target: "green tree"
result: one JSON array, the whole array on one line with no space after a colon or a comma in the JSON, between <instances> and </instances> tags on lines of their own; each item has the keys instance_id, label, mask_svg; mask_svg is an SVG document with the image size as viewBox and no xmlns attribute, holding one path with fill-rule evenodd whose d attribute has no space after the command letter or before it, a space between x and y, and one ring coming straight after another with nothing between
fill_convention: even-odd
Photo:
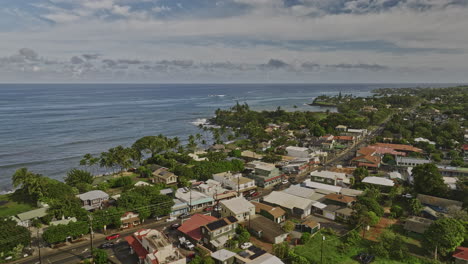
<instances>
[{"instance_id":1,"label":"green tree","mask_svg":"<svg viewBox=\"0 0 468 264\"><path fill-rule=\"evenodd\" d=\"M309 242L311 238L311 234L307 232L303 232L305 233L302 233L300 240L302 244L305 244Z\"/></svg>"},{"instance_id":2,"label":"green tree","mask_svg":"<svg viewBox=\"0 0 468 264\"><path fill-rule=\"evenodd\" d=\"M289 245L287 241L281 243L275 244L273 246L273 254L279 258L281 259L285 259L289 254Z\"/></svg>"},{"instance_id":3,"label":"green tree","mask_svg":"<svg viewBox=\"0 0 468 264\"><path fill-rule=\"evenodd\" d=\"M146 136L144 137L139 139L131 146L141 154L147 153L145 154L151 154L152 157L168 148L168 144L167 140L163 137L159 136Z\"/></svg>"},{"instance_id":4,"label":"green tree","mask_svg":"<svg viewBox=\"0 0 468 264\"><path fill-rule=\"evenodd\" d=\"M425 241L425 245L428 249L436 254L440 254L444 256L454 251L456 247L460 246L464 239L466 230L463 224L459 221L455 219L449 218L441 218L432 223L429 227L424 234Z\"/></svg>"},{"instance_id":5,"label":"green tree","mask_svg":"<svg viewBox=\"0 0 468 264\"><path fill-rule=\"evenodd\" d=\"M236 230L237 235L237 239L240 245L241 244L251 241L250 240L250 234L247 229L242 226L238 226L238 228Z\"/></svg>"},{"instance_id":6,"label":"green tree","mask_svg":"<svg viewBox=\"0 0 468 264\"><path fill-rule=\"evenodd\" d=\"M30 201L35 202L44 196L44 191L47 179L41 175L30 172L27 168L21 168L16 170L12 177L12 182L14 187L21 187L16 191L18 191L27 196Z\"/></svg>"},{"instance_id":7,"label":"green tree","mask_svg":"<svg viewBox=\"0 0 468 264\"><path fill-rule=\"evenodd\" d=\"M363 167L357 167L353 172L354 179L355 185L357 182L357 184L361 183L364 178L370 175L367 169Z\"/></svg>"},{"instance_id":8,"label":"green tree","mask_svg":"<svg viewBox=\"0 0 468 264\"><path fill-rule=\"evenodd\" d=\"M390 258L398 260L404 260L408 255L408 249L405 242L403 237L388 230L385 230L380 236L377 244L372 247L374 253L382 257L386 258Z\"/></svg>"},{"instance_id":9,"label":"green tree","mask_svg":"<svg viewBox=\"0 0 468 264\"><path fill-rule=\"evenodd\" d=\"M283 228L283 230L287 232L290 232L294 230L295 226L294 222L288 220L284 223Z\"/></svg>"},{"instance_id":10,"label":"green tree","mask_svg":"<svg viewBox=\"0 0 468 264\"><path fill-rule=\"evenodd\" d=\"M423 208L423 207L421 203L418 199L415 198L410 201L410 209L413 215L419 215L421 212Z\"/></svg>"},{"instance_id":11,"label":"green tree","mask_svg":"<svg viewBox=\"0 0 468 264\"><path fill-rule=\"evenodd\" d=\"M93 182L94 177L93 176L90 172L82 170L77 169L73 169L68 172L67 171L67 175L64 179L65 183L76 188L78 184L92 184Z\"/></svg>"},{"instance_id":12,"label":"green tree","mask_svg":"<svg viewBox=\"0 0 468 264\"><path fill-rule=\"evenodd\" d=\"M444 196L448 193L448 188L443 179L438 169L435 164L430 163L426 164L418 165L412 169L412 173L414 180L414 188L417 193L419 193L437 196Z\"/></svg>"},{"instance_id":13,"label":"green tree","mask_svg":"<svg viewBox=\"0 0 468 264\"><path fill-rule=\"evenodd\" d=\"M8 252L12 250L19 245L25 246L29 245L31 238L31 233L27 228L20 226L14 221L10 219L4 218L0 218L0 240L2 243L0 249L0 255Z\"/></svg>"},{"instance_id":14,"label":"green tree","mask_svg":"<svg viewBox=\"0 0 468 264\"><path fill-rule=\"evenodd\" d=\"M94 262L94 264L107 264L108 262L108 255L106 250L94 248L93 247L92 254Z\"/></svg>"},{"instance_id":15,"label":"green tree","mask_svg":"<svg viewBox=\"0 0 468 264\"><path fill-rule=\"evenodd\" d=\"M392 217L397 218L401 217L403 215L404 211L402 207L398 205L393 205L390 210L391 212Z\"/></svg>"}]
</instances>

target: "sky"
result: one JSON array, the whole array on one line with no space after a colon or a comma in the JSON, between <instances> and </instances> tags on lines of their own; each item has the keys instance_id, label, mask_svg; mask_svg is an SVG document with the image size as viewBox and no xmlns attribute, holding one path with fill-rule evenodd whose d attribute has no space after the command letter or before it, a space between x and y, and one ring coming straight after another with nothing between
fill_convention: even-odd
<instances>
[{"instance_id":1,"label":"sky","mask_svg":"<svg viewBox=\"0 0 468 264\"><path fill-rule=\"evenodd\" d=\"M0 7L0 83L69 82L127 82L160 83L219 82L234 83L261 82L312 83L419 83L468 83L468 0L2 0Z\"/></svg>"}]
</instances>

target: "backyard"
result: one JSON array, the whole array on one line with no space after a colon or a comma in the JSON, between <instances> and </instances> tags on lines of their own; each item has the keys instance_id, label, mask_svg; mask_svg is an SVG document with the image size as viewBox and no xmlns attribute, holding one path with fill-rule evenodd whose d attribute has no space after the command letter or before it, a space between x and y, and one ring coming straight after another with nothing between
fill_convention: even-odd
<instances>
[{"instance_id":1,"label":"backyard","mask_svg":"<svg viewBox=\"0 0 468 264\"><path fill-rule=\"evenodd\" d=\"M13 194L7 194L3 195L0 195L0 217L4 217L13 216L18 214L24 212L34 209L34 207L30 205L25 203L21 203L14 201L16 199L13 199Z\"/></svg>"}]
</instances>

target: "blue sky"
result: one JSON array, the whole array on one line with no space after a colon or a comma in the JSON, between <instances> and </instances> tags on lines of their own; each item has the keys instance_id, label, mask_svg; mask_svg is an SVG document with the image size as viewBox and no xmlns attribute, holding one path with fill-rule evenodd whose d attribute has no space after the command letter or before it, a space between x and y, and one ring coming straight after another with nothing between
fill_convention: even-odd
<instances>
[{"instance_id":1,"label":"blue sky","mask_svg":"<svg viewBox=\"0 0 468 264\"><path fill-rule=\"evenodd\" d=\"M468 0L169 0L1 0L0 13L0 82L384 82L468 82Z\"/></svg>"}]
</instances>

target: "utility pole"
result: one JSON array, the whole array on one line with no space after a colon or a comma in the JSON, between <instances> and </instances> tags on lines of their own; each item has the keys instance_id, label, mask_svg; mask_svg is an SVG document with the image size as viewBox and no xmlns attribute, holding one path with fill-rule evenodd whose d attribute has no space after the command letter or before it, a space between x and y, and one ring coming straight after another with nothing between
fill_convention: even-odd
<instances>
[{"instance_id":1,"label":"utility pole","mask_svg":"<svg viewBox=\"0 0 468 264\"><path fill-rule=\"evenodd\" d=\"M242 176L238 175L237 179L238 179L237 183L238 181L237 188L237 197L241 196L240 195L240 177Z\"/></svg>"},{"instance_id":2,"label":"utility pole","mask_svg":"<svg viewBox=\"0 0 468 264\"><path fill-rule=\"evenodd\" d=\"M89 219L90 231L90 247L91 259L91 263L94 263L93 254L92 255L93 247L93 227L92 222L93 220L92 215L88 215Z\"/></svg>"},{"instance_id":3,"label":"utility pole","mask_svg":"<svg viewBox=\"0 0 468 264\"><path fill-rule=\"evenodd\" d=\"M37 243L38 249L39 259L39 263L42 264L41 251L41 247L39 233L39 227L37 230Z\"/></svg>"},{"instance_id":4,"label":"utility pole","mask_svg":"<svg viewBox=\"0 0 468 264\"><path fill-rule=\"evenodd\" d=\"M321 247L321 264L323 264L323 245L325 240L325 236L322 236Z\"/></svg>"}]
</instances>

